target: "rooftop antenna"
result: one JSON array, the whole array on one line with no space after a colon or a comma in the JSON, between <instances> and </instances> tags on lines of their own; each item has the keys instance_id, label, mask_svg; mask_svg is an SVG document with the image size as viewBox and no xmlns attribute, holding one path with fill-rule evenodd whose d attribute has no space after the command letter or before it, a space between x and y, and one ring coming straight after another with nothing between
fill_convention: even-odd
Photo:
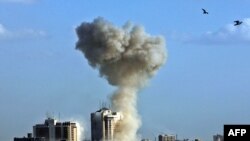
<instances>
[{"instance_id":1,"label":"rooftop antenna","mask_svg":"<svg viewBox=\"0 0 250 141\"><path fill-rule=\"evenodd\" d=\"M60 120L60 113L59 111L58 120L59 122Z\"/></svg>"},{"instance_id":2,"label":"rooftop antenna","mask_svg":"<svg viewBox=\"0 0 250 141\"><path fill-rule=\"evenodd\" d=\"M46 114L46 118L49 119L50 118L50 114L47 110Z\"/></svg>"},{"instance_id":3,"label":"rooftop antenna","mask_svg":"<svg viewBox=\"0 0 250 141\"><path fill-rule=\"evenodd\" d=\"M109 104L109 109L111 109L111 104Z\"/></svg>"},{"instance_id":4,"label":"rooftop antenna","mask_svg":"<svg viewBox=\"0 0 250 141\"><path fill-rule=\"evenodd\" d=\"M53 111L52 114L52 118L55 119L55 116Z\"/></svg>"},{"instance_id":5,"label":"rooftop antenna","mask_svg":"<svg viewBox=\"0 0 250 141\"><path fill-rule=\"evenodd\" d=\"M106 105L106 103L104 102L102 102L102 108L107 108Z\"/></svg>"},{"instance_id":6,"label":"rooftop antenna","mask_svg":"<svg viewBox=\"0 0 250 141\"><path fill-rule=\"evenodd\" d=\"M99 101L99 109L101 109L102 108L101 101Z\"/></svg>"},{"instance_id":7,"label":"rooftop antenna","mask_svg":"<svg viewBox=\"0 0 250 141\"><path fill-rule=\"evenodd\" d=\"M105 101L104 103L104 107L107 108L107 105Z\"/></svg>"}]
</instances>

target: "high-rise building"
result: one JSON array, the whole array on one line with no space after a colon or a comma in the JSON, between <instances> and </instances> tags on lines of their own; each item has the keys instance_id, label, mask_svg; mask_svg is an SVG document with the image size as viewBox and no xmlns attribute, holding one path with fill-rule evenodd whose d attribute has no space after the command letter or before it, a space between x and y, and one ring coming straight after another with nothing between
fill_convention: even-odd
<instances>
[{"instance_id":1,"label":"high-rise building","mask_svg":"<svg viewBox=\"0 0 250 141\"><path fill-rule=\"evenodd\" d=\"M175 141L176 140L176 136L174 135L173 135L162 134L158 136L158 141Z\"/></svg>"},{"instance_id":2,"label":"high-rise building","mask_svg":"<svg viewBox=\"0 0 250 141\"><path fill-rule=\"evenodd\" d=\"M213 141L224 141L224 139L223 135L220 135L218 134L213 136Z\"/></svg>"},{"instance_id":3,"label":"high-rise building","mask_svg":"<svg viewBox=\"0 0 250 141\"><path fill-rule=\"evenodd\" d=\"M93 113L91 113L91 137L92 141L110 141L114 140L115 135L118 131L119 133L119 121L122 120L122 114L118 112L112 112L110 109L106 108L101 108L101 109Z\"/></svg>"},{"instance_id":4,"label":"high-rise building","mask_svg":"<svg viewBox=\"0 0 250 141\"><path fill-rule=\"evenodd\" d=\"M69 122L58 122L54 119L53 118L49 118L45 120L44 124L38 124L34 126L33 127L33 131L34 137L39 138L45 138L45 141L77 141L77 128L76 123Z\"/></svg>"}]
</instances>

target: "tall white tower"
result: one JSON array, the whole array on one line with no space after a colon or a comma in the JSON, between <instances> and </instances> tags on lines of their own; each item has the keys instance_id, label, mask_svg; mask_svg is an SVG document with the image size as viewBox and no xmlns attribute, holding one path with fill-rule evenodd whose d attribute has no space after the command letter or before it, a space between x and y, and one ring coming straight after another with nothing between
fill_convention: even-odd
<instances>
[{"instance_id":1,"label":"tall white tower","mask_svg":"<svg viewBox=\"0 0 250 141\"><path fill-rule=\"evenodd\" d=\"M117 112L113 112L109 109L107 108L103 108L93 113L91 113L91 137L92 141L113 141L116 133L119 132L119 121L122 120L122 114Z\"/></svg>"}]
</instances>

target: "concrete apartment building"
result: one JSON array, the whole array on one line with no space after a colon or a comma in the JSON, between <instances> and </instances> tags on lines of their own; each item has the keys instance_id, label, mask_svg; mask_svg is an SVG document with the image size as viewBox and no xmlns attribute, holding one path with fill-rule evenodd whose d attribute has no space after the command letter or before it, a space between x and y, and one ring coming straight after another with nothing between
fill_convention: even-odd
<instances>
[{"instance_id":1,"label":"concrete apartment building","mask_svg":"<svg viewBox=\"0 0 250 141\"><path fill-rule=\"evenodd\" d=\"M54 119L53 118L49 118L45 120L44 124L37 124L34 126L33 127L33 132L34 138L45 138L45 141L77 141L77 128L76 123L69 122L58 122Z\"/></svg>"},{"instance_id":2,"label":"concrete apartment building","mask_svg":"<svg viewBox=\"0 0 250 141\"><path fill-rule=\"evenodd\" d=\"M93 113L91 113L91 137L92 141L113 141L116 133L119 132L119 121L122 120L122 114L117 112L113 112L109 109L104 107L97 111Z\"/></svg>"}]
</instances>

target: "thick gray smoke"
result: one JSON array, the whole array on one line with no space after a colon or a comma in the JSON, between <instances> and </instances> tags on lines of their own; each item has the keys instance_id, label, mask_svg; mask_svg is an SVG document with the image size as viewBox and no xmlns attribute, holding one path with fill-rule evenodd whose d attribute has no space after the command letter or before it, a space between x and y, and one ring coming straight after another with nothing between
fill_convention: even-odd
<instances>
[{"instance_id":1,"label":"thick gray smoke","mask_svg":"<svg viewBox=\"0 0 250 141\"><path fill-rule=\"evenodd\" d=\"M99 70L101 76L107 79L110 84L118 87L118 90L111 96L112 108L122 113L124 117L119 126L120 132L116 134L116 141L138 141L137 132L141 124L140 118L137 112L137 91L146 84L148 79L153 76L164 63L166 59L165 41L163 37L159 36L152 36L146 33L145 32L143 27L139 26L133 26L128 23L122 28L117 27L102 18L96 18L92 23L86 22L82 23L76 30L79 39L76 45L76 49L82 51L91 66Z\"/></svg>"}]
</instances>

